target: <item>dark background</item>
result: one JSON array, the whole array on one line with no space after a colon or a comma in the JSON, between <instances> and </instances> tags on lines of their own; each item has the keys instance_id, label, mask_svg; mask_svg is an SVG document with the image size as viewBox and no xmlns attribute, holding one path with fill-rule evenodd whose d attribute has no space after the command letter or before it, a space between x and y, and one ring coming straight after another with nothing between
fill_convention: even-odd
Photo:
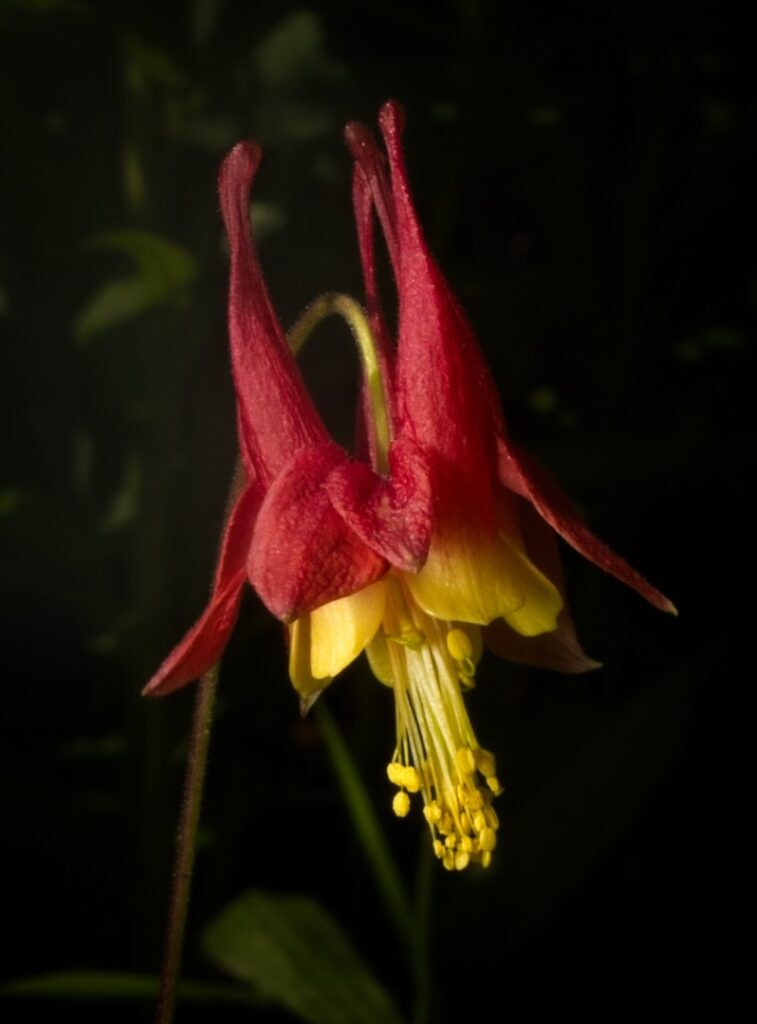
<instances>
[{"instance_id":1,"label":"dark background","mask_svg":"<svg viewBox=\"0 0 757 1024\"><path fill-rule=\"evenodd\" d=\"M3 972L5 979L82 967L156 973L192 691L144 702L138 690L203 605L236 447L225 329L226 262L215 193L217 163L236 138L257 137L266 151L252 210L271 292L285 327L322 290L361 292L342 127L349 118L370 122L390 94L405 103L410 177L432 247L473 322L499 385L512 434L542 459L578 501L592 526L678 603L680 619L667 618L568 552L570 604L588 652L606 663L602 672L571 679L485 659L469 705L481 742L497 751L507 792L499 803L503 839L490 872L434 873L430 935L434 1022L481 1018L492 997L508 1019L544 1020L569 1009L592 1021L652 1020L703 1008L728 1019L746 985L747 951L738 938L747 895L744 821L753 811L746 779L751 720L745 714L753 586L750 481L754 449L755 143L757 113L751 37L723 3L399 3L244 3L180 0L168 3L19 2L1 5L0 309L3 446L0 500L4 657L1 769ZM337 788L316 721L301 721L286 671L282 631L250 592L225 662L186 957L187 976L221 978L202 953L201 930L246 887L311 894L335 915L403 1009L410 1003L409 978ZM397 822L383 770L394 744L391 699L360 661L335 683L327 699L374 799L408 886L427 835L419 815ZM322 330L304 355L305 374L330 427L348 444L356 392L356 362L346 330ZM33 1020L41 1009L57 1018L150 1020L150 1005L12 1000L6 1020ZM188 1007L184 1019L245 1020L250 1010ZM255 1019L289 1020L275 1010Z\"/></svg>"}]
</instances>

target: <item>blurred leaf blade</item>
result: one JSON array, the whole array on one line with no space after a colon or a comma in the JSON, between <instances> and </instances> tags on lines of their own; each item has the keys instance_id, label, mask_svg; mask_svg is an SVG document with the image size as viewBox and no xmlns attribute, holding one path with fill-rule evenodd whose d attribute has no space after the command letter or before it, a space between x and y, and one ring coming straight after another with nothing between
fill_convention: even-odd
<instances>
[{"instance_id":1,"label":"blurred leaf blade","mask_svg":"<svg viewBox=\"0 0 757 1024\"><path fill-rule=\"evenodd\" d=\"M118 253L128 258L134 265L134 273L130 276L118 278L104 284L96 291L77 316L74 325L74 334L79 345L86 345L96 336L178 296L197 274L195 262L187 250L166 238L145 231L123 230L99 234L88 239L85 246L92 250Z\"/></svg>"},{"instance_id":2,"label":"blurred leaf blade","mask_svg":"<svg viewBox=\"0 0 757 1024\"><path fill-rule=\"evenodd\" d=\"M342 929L316 901L302 896L281 896L250 890L233 902L208 929L205 940L206 952L216 965L238 979L250 982L263 994L309 1024L400 1024L401 1020L388 994L353 947Z\"/></svg>"}]
</instances>

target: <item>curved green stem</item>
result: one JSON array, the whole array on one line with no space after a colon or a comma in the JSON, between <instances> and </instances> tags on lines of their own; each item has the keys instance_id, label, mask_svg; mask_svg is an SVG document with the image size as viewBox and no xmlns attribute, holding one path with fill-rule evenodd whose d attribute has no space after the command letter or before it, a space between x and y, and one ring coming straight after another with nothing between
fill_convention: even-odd
<instances>
[{"instance_id":1,"label":"curved green stem","mask_svg":"<svg viewBox=\"0 0 757 1024\"><path fill-rule=\"evenodd\" d=\"M220 661L202 676L197 685L194 715L188 755L172 885L156 1015L156 1024L170 1024L173 1020L190 891L195 858L197 834L203 793L209 743L220 665Z\"/></svg>"},{"instance_id":2,"label":"curved green stem","mask_svg":"<svg viewBox=\"0 0 757 1024\"><path fill-rule=\"evenodd\" d=\"M331 315L341 316L349 326L359 350L370 403L375 434L378 471L384 475L388 470L388 451L391 439L391 432L385 386L376 343L365 312L358 302L346 295L338 293L328 293L321 296L307 307L288 334L288 343L295 356L309 336L321 321Z\"/></svg>"}]
</instances>

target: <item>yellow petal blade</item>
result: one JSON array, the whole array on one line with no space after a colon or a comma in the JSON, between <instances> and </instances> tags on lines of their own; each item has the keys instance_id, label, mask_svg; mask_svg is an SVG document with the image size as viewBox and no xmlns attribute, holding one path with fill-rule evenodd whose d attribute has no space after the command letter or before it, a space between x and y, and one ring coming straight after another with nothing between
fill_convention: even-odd
<instances>
[{"instance_id":1,"label":"yellow petal blade","mask_svg":"<svg viewBox=\"0 0 757 1024\"><path fill-rule=\"evenodd\" d=\"M523 550L519 536L502 531L485 536L475 530L440 531L433 540L427 561L417 575L406 574L405 580L416 601L429 614L440 619L485 625L502 616L517 631L529 636L553 630L557 627L557 617L562 607L562 599L557 589L530 561Z\"/></svg>"},{"instance_id":2,"label":"yellow petal blade","mask_svg":"<svg viewBox=\"0 0 757 1024\"><path fill-rule=\"evenodd\" d=\"M311 640L311 614L305 614L288 626L289 642L289 671L290 679L301 700L302 706L306 708L310 706L318 694L331 682L331 678L323 678L317 679L312 675L310 658Z\"/></svg>"},{"instance_id":3,"label":"yellow petal blade","mask_svg":"<svg viewBox=\"0 0 757 1024\"><path fill-rule=\"evenodd\" d=\"M310 669L315 680L335 676L354 660L374 637L379 628L384 612L386 593L383 581L379 581L350 596L333 601L310 612Z\"/></svg>"},{"instance_id":4,"label":"yellow petal blade","mask_svg":"<svg viewBox=\"0 0 757 1024\"><path fill-rule=\"evenodd\" d=\"M508 553L523 599L522 605L514 611L502 616L509 625L520 634L529 637L553 631L557 628L557 620L563 606L563 599L558 590L541 571L536 568L521 548L502 538L502 544L508 547Z\"/></svg>"},{"instance_id":5,"label":"yellow petal blade","mask_svg":"<svg viewBox=\"0 0 757 1024\"><path fill-rule=\"evenodd\" d=\"M366 653L371 670L378 681L390 687L394 687L394 676L388 646L388 641L383 630L379 630L373 639L366 647Z\"/></svg>"}]
</instances>

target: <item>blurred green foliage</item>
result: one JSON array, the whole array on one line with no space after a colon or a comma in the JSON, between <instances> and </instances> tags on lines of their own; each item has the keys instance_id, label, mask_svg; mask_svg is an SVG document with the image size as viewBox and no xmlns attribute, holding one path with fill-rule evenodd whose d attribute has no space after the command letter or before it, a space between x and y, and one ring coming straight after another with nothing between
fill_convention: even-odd
<instances>
[{"instance_id":1,"label":"blurred green foliage","mask_svg":"<svg viewBox=\"0 0 757 1024\"><path fill-rule=\"evenodd\" d=\"M97 291L76 319L73 326L74 337L82 344L87 344L94 337L122 324L155 306L175 299L197 273L191 255L166 239L141 231L129 230L108 232L91 237L86 244L89 250L121 253L133 261L135 273L131 276L110 281Z\"/></svg>"},{"instance_id":2,"label":"blurred green foliage","mask_svg":"<svg viewBox=\"0 0 757 1024\"><path fill-rule=\"evenodd\" d=\"M219 159L238 137L257 137L265 151L251 212L270 289L285 328L320 291L361 291L349 202L350 164L339 134L348 118L370 121L389 94L406 103L410 175L434 250L471 318L500 385L512 433L540 455L580 503L593 525L677 601L680 621L658 619L632 595L567 555L571 604L587 649L607 666L591 678L563 679L486 659L469 706L483 743L497 751L508 791L500 803L504 841L490 872L429 876L422 821L393 819L383 767L394 745L390 694L356 664L325 698L345 740L314 717L301 721L287 681L281 630L250 594L225 663L187 951L182 1020L291 1020L274 1000L308 1020L415 1018L416 1024L484 1014L492 992L512 1019L538 1020L579 1006L584 1020L629 1021L704 1008L728 1018L746 971L745 950L732 939L734 910L743 904L750 730L744 709L752 603L737 597L737 580L749 584L753 551L749 468L757 446L752 414L757 280L754 195L756 95L750 37L728 5L450 0L437 4L272 3L18 0L0 5L0 309L3 433L0 527L6 693L0 740L4 915L14 942L3 963L8 1020L33 1020L44 995L48 1012L81 1020L150 1020L192 692L144 703L138 689L203 605L236 447L225 332L226 260L214 188ZM335 326L308 345L302 369L331 430L351 444L358 366L347 333ZM355 984L374 1017L338 1017L331 996ZM302 956L324 985L305 1009L295 967ZM414 918L409 940L397 938L397 907ZM321 939L301 948L303 920ZM227 968L254 989L224 982Z\"/></svg>"},{"instance_id":3,"label":"blurred green foliage","mask_svg":"<svg viewBox=\"0 0 757 1024\"><path fill-rule=\"evenodd\" d=\"M349 939L318 903L308 897L272 896L263 892L251 891L240 896L207 930L205 944L209 958L234 977L250 982L266 996L310 1024L399 1024L400 1020L388 997L351 945Z\"/></svg>"}]
</instances>

